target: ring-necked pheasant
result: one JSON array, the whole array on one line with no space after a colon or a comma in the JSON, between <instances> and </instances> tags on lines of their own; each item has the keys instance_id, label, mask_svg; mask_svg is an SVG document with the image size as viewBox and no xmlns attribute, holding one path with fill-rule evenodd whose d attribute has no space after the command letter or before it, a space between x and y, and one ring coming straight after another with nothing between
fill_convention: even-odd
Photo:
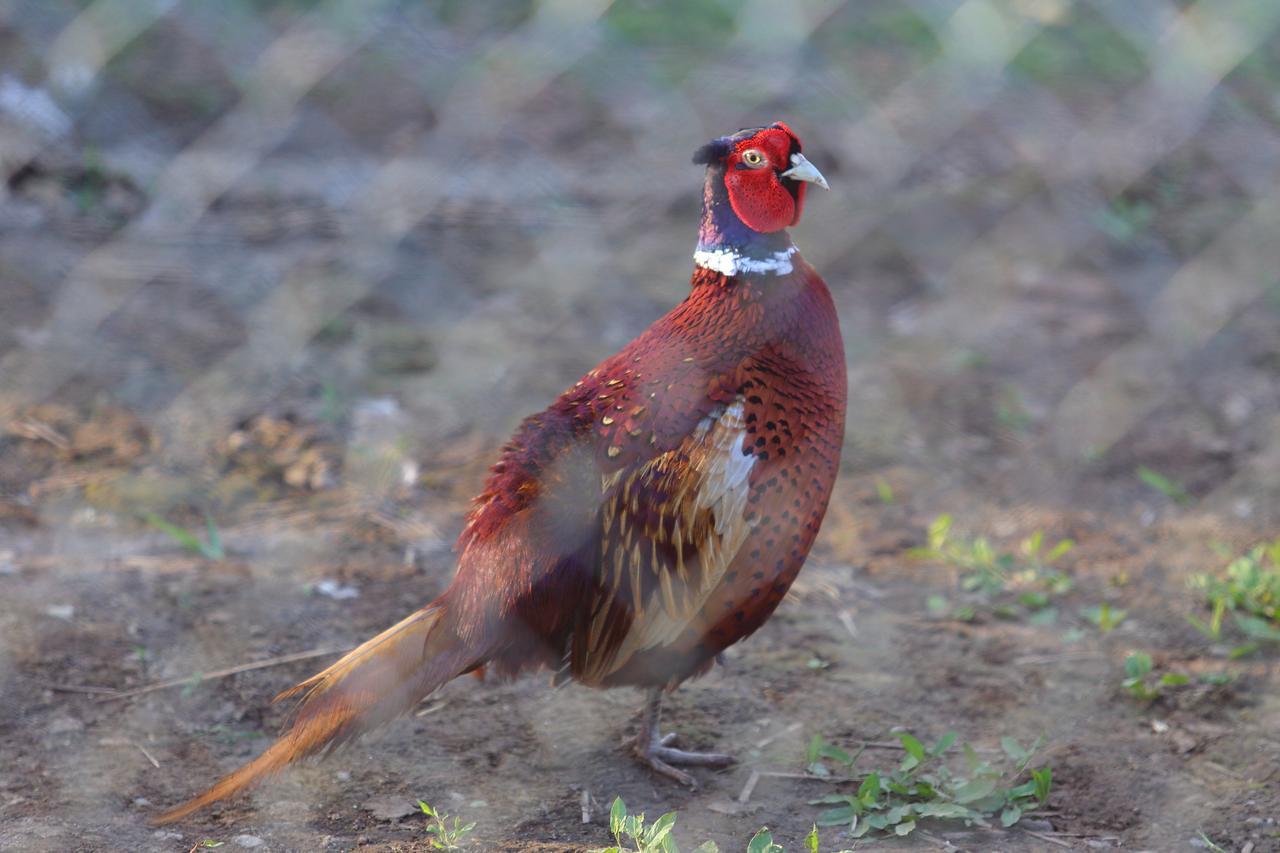
<instances>
[{"instance_id":1,"label":"ring-necked pheasant","mask_svg":"<svg viewBox=\"0 0 1280 853\"><path fill-rule=\"evenodd\" d=\"M541 667L594 687L634 685L651 691L635 753L657 771L690 785L694 780L674 764L730 764L729 756L676 750L658 730L661 694L709 668L719 652L754 632L772 614L801 568L823 519L840 459L846 402L845 362L835 309L823 280L799 255L786 230L800 219L807 183L828 184L801 152L800 139L782 122L713 140L694 155L706 168L703 208L690 296L624 348L591 370L544 411L525 420L502 452L460 535L457 577L439 598L277 698L302 696L291 727L262 754L193 799L158 816L157 823L171 822L244 789L297 759L339 746L408 711L446 681L482 667L506 675Z\"/></svg>"}]
</instances>

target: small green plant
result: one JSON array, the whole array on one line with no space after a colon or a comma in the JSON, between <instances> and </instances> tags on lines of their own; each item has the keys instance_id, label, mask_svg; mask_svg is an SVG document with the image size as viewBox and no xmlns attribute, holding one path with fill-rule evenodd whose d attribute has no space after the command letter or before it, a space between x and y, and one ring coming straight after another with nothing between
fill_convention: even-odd
<instances>
[{"instance_id":1,"label":"small green plant","mask_svg":"<svg viewBox=\"0 0 1280 853\"><path fill-rule=\"evenodd\" d=\"M320 388L321 408L319 415L320 419L328 423L334 423L342 419L345 412L345 407L338 387L332 380L325 380Z\"/></svg>"},{"instance_id":2,"label":"small green plant","mask_svg":"<svg viewBox=\"0 0 1280 853\"><path fill-rule=\"evenodd\" d=\"M1191 613L1186 616L1189 623L1209 639L1216 642L1221 639L1223 622L1227 609L1227 600L1223 598L1217 598L1211 602L1211 614L1207 623Z\"/></svg>"},{"instance_id":3,"label":"small green plant","mask_svg":"<svg viewBox=\"0 0 1280 853\"><path fill-rule=\"evenodd\" d=\"M680 853L671 834L677 819L676 812L668 812L646 826L645 814L628 814L627 808L621 797L616 797L610 808L610 831L616 841L615 846L601 849L595 853L621 853L632 850L636 853ZM719 847L713 842L708 840L695 849L694 853L719 853ZM757 848L749 847L755 853ZM758 850L768 850L767 846ZM767 843L772 843L771 837Z\"/></svg>"},{"instance_id":4,"label":"small green plant","mask_svg":"<svg viewBox=\"0 0 1280 853\"><path fill-rule=\"evenodd\" d=\"M224 559L225 554L219 532L211 516L205 515L207 534L207 541L202 541L193 533L172 523L155 513L148 513L143 517L149 525L163 532L188 551L209 560L216 561Z\"/></svg>"},{"instance_id":5,"label":"small green plant","mask_svg":"<svg viewBox=\"0 0 1280 853\"><path fill-rule=\"evenodd\" d=\"M616 797L612 804L610 812L610 830L615 839L616 846L598 849L593 853L678 853L678 848L671 835L678 815L670 811L648 825L643 814L629 815L625 804L621 797ZM785 853L784 848L773 840L772 832L766 827L760 827L748 842L745 853ZM819 853L820 836L816 823L802 840L803 850L807 853ZM692 853L719 853L719 849L715 842L707 841L697 847ZM853 853L848 850L843 850L838 853Z\"/></svg>"},{"instance_id":6,"label":"small green plant","mask_svg":"<svg viewBox=\"0 0 1280 853\"><path fill-rule=\"evenodd\" d=\"M1056 610L1050 606L1052 597L1070 591L1073 585L1070 577L1052 565L1074 547L1073 540L1065 539L1046 549L1043 531L1037 531L1021 542L1017 553L996 550L986 537L964 538L952 534L952 517L944 513L928 526L926 546L909 550L908 556L954 566L962 571L961 586L964 591L988 598L1008 592L1019 592L1016 600L997 603L993 614L1005 618L1025 617L1035 624L1049 624L1056 619ZM945 597L934 595L928 599L927 605L930 612L945 613L950 607ZM973 606L959 605L951 613L951 618L968 621L976 617Z\"/></svg>"},{"instance_id":7,"label":"small green plant","mask_svg":"<svg viewBox=\"0 0 1280 853\"><path fill-rule=\"evenodd\" d=\"M818 814L817 826L847 826L855 839L874 833L884 836L904 836L916 829L919 820L927 818L963 820L966 825L988 825L988 819L997 819L1004 828L1014 825L1025 814L1045 804L1051 788L1051 768L1029 768L1041 740L1025 749L1013 737L1003 737L1001 744L1008 766L997 767L981 759L969 745L962 747L967 769L962 773L954 773L943 761L943 757L956 742L956 734L947 733L928 749L911 734L903 732L897 734L906 754L896 769L868 772L854 793L832 794L811 802L816 805L833 806ZM817 740L810 743L809 756L824 756L850 766L862 752L852 755Z\"/></svg>"},{"instance_id":8,"label":"small green plant","mask_svg":"<svg viewBox=\"0 0 1280 853\"><path fill-rule=\"evenodd\" d=\"M1160 697L1166 688L1183 686L1189 683L1190 679L1187 675L1179 673L1165 673L1156 678L1153 673L1154 665L1151 656L1144 652L1134 652L1127 656L1124 663L1125 678L1122 683L1123 688L1134 698L1145 703L1149 703Z\"/></svg>"},{"instance_id":9,"label":"small green plant","mask_svg":"<svg viewBox=\"0 0 1280 853\"><path fill-rule=\"evenodd\" d=\"M1177 504L1182 505L1190 502L1191 498L1182 484L1145 466L1138 466L1136 473L1139 479L1148 486L1160 492Z\"/></svg>"},{"instance_id":10,"label":"small green plant","mask_svg":"<svg viewBox=\"0 0 1280 853\"><path fill-rule=\"evenodd\" d=\"M1121 624L1126 618L1128 614L1127 610L1111 607L1110 603L1105 602L1081 610L1081 616L1100 630L1104 635L1109 633Z\"/></svg>"},{"instance_id":11,"label":"small green plant","mask_svg":"<svg viewBox=\"0 0 1280 853\"><path fill-rule=\"evenodd\" d=\"M1033 418L1028 411L1022 396L1016 386L1006 385L996 398L993 405L995 417L1003 426L1016 433L1026 432L1033 425Z\"/></svg>"},{"instance_id":12,"label":"small green plant","mask_svg":"<svg viewBox=\"0 0 1280 853\"><path fill-rule=\"evenodd\" d=\"M1213 841L1202 831L1197 833L1198 837L1203 843L1206 849L1212 853L1227 853L1229 852Z\"/></svg>"},{"instance_id":13,"label":"small green plant","mask_svg":"<svg viewBox=\"0 0 1280 853\"><path fill-rule=\"evenodd\" d=\"M826 778L831 776L831 771L827 766L825 762L829 760L841 765L848 771L862 753L864 747L860 747L855 753L851 754L840 748L825 741L820 734L815 734L809 742L806 753L806 771L813 775Z\"/></svg>"},{"instance_id":14,"label":"small green plant","mask_svg":"<svg viewBox=\"0 0 1280 853\"><path fill-rule=\"evenodd\" d=\"M1149 227L1154 217L1154 208L1149 202L1142 200L1130 200L1123 197L1116 197L1105 207L1098 210L1094 217L1095 225L1116 243L1130 243Z\"/></svg>"},{"instance_id":15,"label":"small green plant","mask_svg":"<svg viewBox=\"0 0 1280 853\"><path fill-rule=\"evenodd\" d=\"M1226 612L1231 611L1236 628L1249 640L1231 649L1230 657L1239 657L1257 650L1263 642L1280 642L1280 539L1258 545L1228 563L1223 578L1200 573L1189 580L1190 587L1203 593L1206 603L1212 610L1207 623L1193 615L1187 617L1190 623L1213 641L1221 639Z\"/></svg>"},{"instance_id":16,"label":"small green plant","mask_svg":"<svg viewBox=\"0 0 1280 853\"><path fill-rule=\"evenodd\" d=\"M896 498L895 493L890 483L882 478L877 478L876 483L877 497L883 505L890 506L896 504Z\"/></svg>"},{"instance_id":17,"label":"small green plant","mask_svg":"<svg viewBox=\"0 0 1280 853\"><path fill-rule=\"evenodd\" d=\"M767 827L763 827L755 833L748 843L747 849L747 853L784 853L784 848L773 841L772 835Z\"/></svg>"},{"instance_id":18,"label":"small green plant","mask_svg":"<svg viewBox=\"0 0 1280 853\"><path fill-rule=\"evenodd\" d=\"M461 843L464 837L472 831L476 825L473 821L462 825L461 818L453 817L451 823L448 816L438 811L424 801L419 800L418 804L423 814L427 816L428 822L426 829L427 834L433 836L427 842L435 849L440 850L453 851L461 849Z\"/></svg>"},{"instance_id":19,"label":"small green plant","mask_svg":"<svg viewBox=\"0 0 1280 853\"><path fill-rule=\"evenodd\" d=\"M67 180L67 187L79 214L85 215L90 213L102 203L112 182L112 176L105 168L100 151L93 146L85 150L80 171Z\"/></svg>"}]
</instances>

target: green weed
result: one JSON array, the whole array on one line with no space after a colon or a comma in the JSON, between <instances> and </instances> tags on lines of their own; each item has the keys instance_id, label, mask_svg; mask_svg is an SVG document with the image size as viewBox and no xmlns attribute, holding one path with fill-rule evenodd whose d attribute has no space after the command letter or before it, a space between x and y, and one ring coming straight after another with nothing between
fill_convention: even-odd
<instances>
[{"instance_id":1,"label":"green weed","mask_svg":"<svg viewBox=\"0 0 1280 853\"><path fill-rule=\"evenodd\" d=\"M427 834L433 836L427 842L435 849L440 850L453 851L461 849L460 841L476 827L475 821L463 824L460 818L453 817L451 823L448 816L438 811L424 801L419 800L418 804L422 812L428 817Z\"/></svg>"},{"instance_id":2,"label":"green weed","mask_svg":"<svg viewBox=\"0 0 1280 853\"><path fill-rule=\"evenodd\" d=\"M1159 697L1166 688L1183 686L1189 683L1190 679L1187 675L1179 673L1165 673L1156 677L1153 672L1154 665L1151 656L1144 652L1134 652L1127 656L1124 663L1125 678L1122 683L1123 688L1134 698L1143 702L1150 703Z\"/></svg>"},{"instance_id":3,"label":"green weed","mask_svg":"<svg viewBox=\"0 0 1280 853\"><path fill-rule=\"evenodd\" d=\"M993 404L994 414L998 422L1011 431L1018 433L1026 432L1033 424L1034 420L1016 386L1007 385L1000 391Z\"/></svg>"},{"instance_id":4,"label":"green weed","mask_svg":"<svg viewBox=\"0 0 1280 853\"><path fill-rule=\"evenodd\" d=\"M1129 200L1122 197L1118 197L1111 200L1107 206L1100 209L1094 214L1094 224L1110 238L1117 243L1125 244L1131 242L1144 232L1152 223L1155 213L1154 207L1145 200Z\"/></svg>"},{"instance_id":5,"label":"green weed","mask_svg":"<svg viewBox=\"0 0 1280 853\"><path fill-rule=\"evenodd\" d=\"M1129 611L1118 608L1112 608L1109 603L1104 602L1100 604L1085 608L1080 611L1081 616L1100 630L1104 635L1109 633L1121 624L1127 617Z\"/></svg>"},{"instance_id":6,"label":"green weed","mask_svg":"<svg viewBox=\"0 0 1280 853\"><path fill-rule=\"evenodd\" d=\"M1229 853L1224 848L1214 842L1202 831L1197 833L1198 837L1204 844L1206 849L1212 853Z\"/></svg>"},{"instance_id":7,"label":"green weed","mask_svg":"<svg viewBox=\"0 0 1280 853\"><path fill-rule=\"evenodd\" d=\"M773 841L772 834L766 827L763 827L755 833L748 843L747 849L747 853L784 853L784 848Z\"/></svg>"},{"instance_id":8,"label":"green weed","mask_svg":"<svg viewBox=\"0 0 1280 853\"><path fill-rule=\"evenodd\" d=\"M645 814L628 814L626 806L621 797L615 797L610 810L610 831L615 840L615 846L600 849L595 853L621 853L632 850L636 853L680 853L671 834L677 819L676 812L668 812L651 823L646 824ZM694 853L719 853L719 847L713 842L708 840L695 849Z\"/></svg>"},{"instance_id":9,"label":"green weed","mask_svg":"<svg viewBox=\"0 0 1280 853\"><path fill-rule=\"evenodd\" d=\"M1136 471L1138 478L1146 485L1160 492L1177 504L1182 505L1190 502L1191 498L1182 484L1145 466L1139 466Z\"/></svg>"},{"instance_id":10,"label":"green weed","mask_svg":"<svg viewBox=\"0 0 1280 853\"><path fill-rule=\"evenodd\" d=\"M1189 578L1189 585L1204 595L1205 602L1210 609L1210 617L1206 622L1193 615L1186 616L1189 622L1211 640L1218 641L1222 636L1226 613L1230 611L1237 629L1248 641L1231 649L1230 657L1239 657L1257 650L1262 643L1280 641L1280 537L1272 542L1260 544L1230 561L1220 578L1205 573Z\"/></svg>"},{"instance_id":11,"label":"green weed","mask_svg":"<svg viewBox=\"0 0 1280 853\"><path fill-rule=\"evenodd\" d=\"M615 846L598 849L593 853L680 853L672 835L677 818L676 812L668 812L651 823L647 823L644 814L630 815L622 798L617 796L612 804L610 812L610 830L615 839ZM766 827L760 827L748 842L746 849L747 853L785 853L784 847L774 841L771 831ZM819 853L820 836L816 823L802 841L804 853ZM719 848L714 841L704 841L692 853L719 853ZM843 850L838 853L853 853L848 850Z\"/></svg>"},{"instance_id":12,"label":"green weed","mask_svg":"<svg viewBox=\"0 0 1280 853\"><path fill-rule=\"evenodd\" d=\"M155 513L147 513L143 518L149 525L163 532L189 552L209 560L216 561L224 559L225 554L219 532L211 516L205 515L207 534L207 541L202 541L193 533L172 523Z\"/></svg>"},{"instance_id":13,"label":"green weed","mask_svg":"<svg viewBox=\"0 0 1280 853\"><path fill-rule=\"evenodd\" d=\"M321 401L321 410L319 414L320 419L328 423L334 423L340 421L346 413L346 408L337 385L332 380L325 380L322 384L320 391Z\"/></svg>"},{"instance_id":14,"label":"green weed","mask_svg":"<svg viewBox=\"0 0 1280 853\"><path fill-rule=\"evenodd\" d=\"M1051 788L1052 772L1048 766L1032 770L1029 766L1042 740L1025 749L1012 736L1000 739L1006 759L999 768L980 758L970 745L962 747L967 770L956 774L941 759L956 742L956 735L949 732L928 749L910 733L897 734L906 754L896 768L867 773L854 793L831 794L815 800L811 804L831 806L818 815L817 826L848 826L852 837L859 838L874 833L883 836L904 836L912 832L922 818L962 820L967 825L986 825L994 818L1005 828L1014 825L1023 815L1045 804ZM851 767L861 753L850 754L815 737L808 750L810 772L826 758Z\"/></svg>"},{"instance_id":15,"label":"green weed","mask_svg":"<svg viewBox=\"0 0 1280 853\"><path fill-rule=\"evenodd\" d=\"M961 587L965 591L989 598L1008 592L1020 592L1015 600L997 603L993 614L1006 618L1026 617L1032 623L1047 624L1056 620L1056 610L1050 606L1053 596L1071 591L1072 579L1052 565L1075 546L1071 539L1063 539L1047 549L1043 532L1037 531L1022 541L1016 553L997 550L986 537L965 538L952 534L952 516L943 514L928 526L926 546L909 550L908 556L953 566L961 571ZM931 596L926 604L933 613L944 613L950 605L943 596ZM961 605L952 612L951 617L967 621L974 618L977 613L972 606Z\"/></svg>"},{"instance_id":16,"label":"green weed","mask_svg":"<svg viewBox=\"0 0 1280 853\"><path fill-rule=\"evenodd\" d=\"M851 754L837 746L827 743L819 734L815 734L808 745L806 755L806 769L810 774L824 778L831 777L831 772L824 762L829 760L850 769L866 747L860 747L855 753Z\"/></svg>"},{"instance_id":17,"label":"green weed","mask_svg":"<svg viewBox=\"0 0 1280 853\"><path fill-rule=\"evenodd\" d=\"M101 204L111 183L112 177L105 167L99 150L95 147L88 147L84 152L81 171L67 181L67 186L78 213L82 215L89 214Z\"/></svg>"}]
</instances>

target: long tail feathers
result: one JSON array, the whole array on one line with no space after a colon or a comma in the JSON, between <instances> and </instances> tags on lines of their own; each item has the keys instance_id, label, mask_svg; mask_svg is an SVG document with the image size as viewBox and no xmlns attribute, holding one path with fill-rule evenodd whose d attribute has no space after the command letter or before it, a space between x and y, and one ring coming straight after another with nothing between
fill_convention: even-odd
<instances>
[{"instance_id":1,"label":"long tail feathers","mask_svg":"<svg viewBox=\"0 0 1280 853\"><path fill-rule=\"evenodd\" d=\"M170 824L210 805L245 790L297 760L340 746L412 709L424 697L462 672L483 662L464 647L448 624L446 605L437 601L357 647L325 670L277 696L275 701L303 694L292 725L264 753L222 779L200 795L155 817L153 825Z\"/></svg>"}]
</instances>

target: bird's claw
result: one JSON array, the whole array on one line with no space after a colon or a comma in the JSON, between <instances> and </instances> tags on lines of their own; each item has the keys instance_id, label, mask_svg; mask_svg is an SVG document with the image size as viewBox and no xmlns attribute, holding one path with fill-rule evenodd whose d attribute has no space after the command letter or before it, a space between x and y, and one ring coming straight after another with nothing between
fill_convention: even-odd
<instances>
[{"instance_id":1,"label":"bird's claw","mask_svg":"<svg viewBox=\"0 0 1280 853\"><path fill-rule=\"evenodd\" d=\"M626 734L621 738L621 744L625 747L632 747L637 755L643 757L646 751L645 747L641 743L641 736ZM675 742L678 736L676 732L671 732L657 739L653 745L661 747L669 746Z\"/></svg>"},{"instance_id":2,"label":"bird's claw","mask_svg":"<svg viewBox=\"0 0 1280 853\"><path fill-rule=\"evenodd\" d=\"M679 769L674 765L701 766L719 768L727 767L736 761L732 756L721 753L680 750L669 745L676 740L676 733L669 733L662 736L655 736L646 742L640 738L635 739L635 755L659 774L666 776L695 791L698 786L693 776Z\"/></svg>"}]
</instances>

